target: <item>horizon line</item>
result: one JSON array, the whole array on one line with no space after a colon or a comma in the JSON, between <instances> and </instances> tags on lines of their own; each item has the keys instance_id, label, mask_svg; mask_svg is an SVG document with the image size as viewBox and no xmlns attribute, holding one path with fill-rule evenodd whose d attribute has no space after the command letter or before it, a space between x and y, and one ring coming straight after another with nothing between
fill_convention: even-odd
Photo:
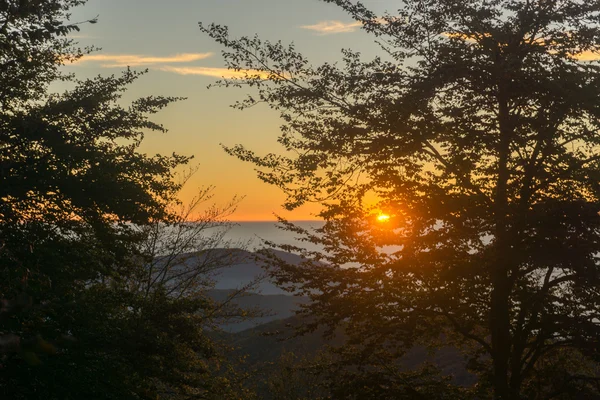
<instances>
[{"instance_id":1,"label":"horizon line","mask_svg":"<svg viewBox=\"0 0 600 400\"><path fill-rule=\"evenodd\" d=\"M251 219L245 220L247 219L241 220L233 220L233 219L228 222L236 223L249 222L255 222L274 223L278 223L281 221L275 220L265 220L267 219L261 220L249 220ZM324 220L320 219L289 219L286 221L291 222L324 222Z\"/></svg>"}]
</instances>

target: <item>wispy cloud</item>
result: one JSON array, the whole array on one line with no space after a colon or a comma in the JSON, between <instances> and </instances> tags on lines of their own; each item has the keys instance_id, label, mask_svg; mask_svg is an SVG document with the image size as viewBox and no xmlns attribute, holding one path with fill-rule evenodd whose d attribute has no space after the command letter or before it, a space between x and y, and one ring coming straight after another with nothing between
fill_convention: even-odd
<instances>
[{"instance_id":1,"label":"wispy cloud","mask_svg":"<svg viewBox=\"0 0 600 400\"><path fill-rule=\"evenodd\" d=\"M223 68L192 66L184 66L180 67L176 66L159 66L154 68L163 71L175 73L181 75L191 75L206 76L220 78L244 78L248 76L257 76L261 79L266 79L270 77L271 73L254 70L243 70L237 71Z\"/></svg>"},{"instance_id":2,"label":"wispy cloud","mask_svg":"<svg viewBox=\"0 0 600 400\"><path fill-rule=\"evenodd\" d=\"M273 74L266 72L255 70L244 70L236 71L225 68L213 67L208 67L193 65L169 65L174 64L190 63L211 57L214 53L183 53L170 56L154 56L130 54L93 54L87 55L74 62L74 64L91 63L99 63L101 67L109 68L113 67L138 66L145 66L157 70L183 75L205 76L209 77L230 79L252 77L256 76L260 79L265 79L272 78Z\"/></svg>"},{"instance_id":3,"label":"wispy cloud","mask_svg":"<svg viewBox=\"0 0 600 400\"><path fill-rule=\"evenodd\" d=\"M346 33L355 31L363 25L360 21L349 22L345 22L334 20L328 20L326 21L322 21L316 24L312 25L305 25L301 26L301 28L314 31L321 35L333 34L342 33Z\"/></svg>"},{"instance_id":4,"label":"wispy cloud","mask_svg":"<svg viewBox=\"0 0 600 400\"><path fill-rule=\"evenodd\" d=\"M171 56L152 56L128 54L92 54L86 55L77 61L78 64L89 62L100 62L102 67L111 68L109 67L142 66L146 66L169 63L185 63L205 59L210 57L214 54L209 52L210 53L184 53Z\"/></svg>"}]
</instances>

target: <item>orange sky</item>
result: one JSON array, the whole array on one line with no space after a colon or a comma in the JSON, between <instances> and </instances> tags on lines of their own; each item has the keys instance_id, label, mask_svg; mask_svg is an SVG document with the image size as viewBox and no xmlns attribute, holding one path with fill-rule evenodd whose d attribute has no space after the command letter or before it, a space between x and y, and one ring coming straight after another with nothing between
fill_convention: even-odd
<instances>
[{"instance_id":1,"label":"orange sky","mask_svg":"<svg viewBox=\"0 0 600 400\"><path fill-rule=\"evenodd\" d=\"M274 220L274 212L292 220L313 220L320 207L313 204L288 213L280 207L285 197L279 190L260 181L256 176L252 166L227 155L220 144L231 146L241 143L258 154L283 151L276 141L281 123L276 112L266 107L254 107L243 112L228 107L245 96L248 90L218 88L207 90L207 86L227 72L220 54L222 49L206 36L200 34L197 24L214 22L229 26L233 36L258 34L261 38L286 43L292 43L315 64L340 61L342 47L360 51L366 61L381 52L371 36L360 30L360 26L337 6L319 1L271 0L88 0L87 4L74 10L71 21L83 21L99 16L97 24L82 24L82 31L72 36L83 46L96 46L102 49L65 69L82 78L99 75L117 74L128 66L134 69L149 69L149 73L132 86L124 96L124 102L148 95L181 96L188 99L172 105L153 118L169 129L169 134L149 134L142 146L143 152L168 154L175 152L196 157L194 162L201 167L182 192L182 201L189 201L200 186L216 186L214 201L217 205L226 203L235 196L245 196L232 220ZM380 14L386 10L394 11L398 0L362 0L365 5ZM582 58L587 59L591 56L583 53ZM56 90L64 89L57 83Z\"/></svg>"},{"instance_id":2,"label":"orange sky","mask_svg":"<svg viewBox=\"0 0 600 400\"><path fill-rule=\"evenodd\" d=\"M150 133L141 147L143 152L168 154L175 152L195 156L194 162L201 167L182 192L182 201L188 201L201 186L215 185L214 203L223 205L236 195L245 197L231 219L240 221L257 220L275 220L274 212L292 220L312 220L320 208L313 203L292 212L287 212L280 206L285 198L279 190L260 181L256 176L252 165L240 161L226 154L220 146L242 144L260 154L282 151L276 140L281 122L277 114L267 107L256 107L242 112L229 107L234 101L244 98L247 91L219 88L207 90L207 86L226 73L220 53L222 49L208 38L200 34L197 24L214 22L227 25L235 36L258 34L262 39L292 43L317 65L326 61L335 62L341 58L340 49L349 47L362 51L366 59L378 53L378 47L370 36L359 30L360 26L336 6L318 1L274 0L170 0L88 0L87 4L74 10L71 21L82 21L99 16L97 24L82 24L82 31L72 36L83 46L96 46L102 49L65 69L81 78L118 73L129 66L135 69L149 69L149 73L132 86L123 97L125 102L147 95L182 96L188 99L172 105L152 118L169 129L167 134ZM395 0L364 0L366 5L380 11L395 6ZM62 90L61 83L55 89Z\"/></svg>"}]
</instances>

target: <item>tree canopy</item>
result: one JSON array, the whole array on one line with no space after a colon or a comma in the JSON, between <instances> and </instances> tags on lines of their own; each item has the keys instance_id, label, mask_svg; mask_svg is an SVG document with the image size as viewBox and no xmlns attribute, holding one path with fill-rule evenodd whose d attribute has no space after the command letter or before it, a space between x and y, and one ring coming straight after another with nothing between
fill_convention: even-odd
<instances>
[{"instance_id":1,"label":"tree canopy","mask_svg":"<svg viewBox=\"0 0 600 400\"><path fill-rule=\"evenodd\" d=\"M303 251L309 260L299 267L279 262L273 272L280 282L314 298L304 312L316 318L313 325L346 326L351 345L344 350L347 362L377 380L359 380L344 396L363 398L435 398L450 390L433 390L426 382L447 385L426 373L407 375L395 367L399 357L416 344L454 346L464 351L467 367L479 376L476 387L459 389L461 399L473 393L477 398L514 399L585 398L599 395L600 303L599 281L600 205L600 110L598 100L600 93L600 2L592 0L405 0L395 14L376 15L360 3L350 0L324 0L345 9L380 44L382 55L366 62L357 51L343 49L341 62L314 66L293 46L252 37L231 38L225 26L200 24L201 30L225 47L223 54L229 69L247 71L244 79L224 79L220 85L253 88L252 94L234 106L244 109L263 102L280 113L284 123L279 139L283 152L259 156L242 145L226 148L228 152L255 165L260 178L285 190L290 210L310 200L322 203L325 226L315 232L285 225L324 247L324 252ZM376 222L379 212L391 216L387 222Z\"/></svg>"},{"instance_id":2,"label":"tree canopy","mask_svg":"<svg viewBox=\"0 0 600 400\"><path fill-rule=\"evenodd\" d=\"M69 21L69 10L86 2L78 0L10 0L0 2L0 371L0 397L14 399L90 399L223 398L234 397L236 383L221 354L220 345L207 334L220 319L241 317L241 310L216 304L207 297L208 273L231 262L231 258L200 257L202 262L185 261L185 270L181 265L182 253L208 254L212 247L223 245L222 234L207 236L207 229L221 226L235 204L223 209L211 208L196 221L174 209L181 184L175 169L188 163L191 157L179 155L147 155L139 149L146 134L164 133L167 129L151 120L151 116L179 98L155 96L138 99L126 106L120 96L143 72L125 71L120 75L80 80L62 71L61 67L94 49L80 49L66 36L81 24ZM210 192L204 190L187 211L198 213L199 204L209 198ZM58 81L67 82L70 89L57 94L49 85ZM186 276L168 273L176 268ZM179 230L174 236L164 226Z\"/></svg>"}]
</instances>

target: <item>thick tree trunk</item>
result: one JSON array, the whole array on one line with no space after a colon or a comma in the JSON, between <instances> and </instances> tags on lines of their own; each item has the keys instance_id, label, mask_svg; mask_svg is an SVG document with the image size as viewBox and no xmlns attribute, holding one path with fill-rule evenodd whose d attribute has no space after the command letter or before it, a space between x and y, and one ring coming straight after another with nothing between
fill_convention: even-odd
<instances>
[{"instance_id":1,"label":"thick tree trunk","mask_svg":"<svg viewBox=\"0 0 600 400\"><path fill-rule=\"evenodd\" d=\"M494 398L498 400L512 400L509 382L509 366L511 350L510 313L510 289L509 271L511 267L511 258L512 249L510 245L509 228L507 221L508 215L508 198L507 187L509 179L509 171L508 166L510 151L510 144L511 130L506 88L506 81L501 81L498 86L499 114L499 126L500 136L498 146L498 177L494 202L496 251L491 273L492 288L490 310L490 329L492 346L493 372Z\"/></svg>"},{"instance_id":2,"label":"thick tree trunk","mask_svg":"<svg viewBox=\"0 0 600 400\"><path fill-rule=\"evenodd\" d=\"M499 245L493 272L492 273L492 289L490 309L490 329L492 346L493 372L494 398L498 400L507 400L511 399L510 395L509 378L509 365L511 345L510 332L509 283L507 273L507 265L505 255L502 254L503 246Z\"/></svg>"}]
</instances>

